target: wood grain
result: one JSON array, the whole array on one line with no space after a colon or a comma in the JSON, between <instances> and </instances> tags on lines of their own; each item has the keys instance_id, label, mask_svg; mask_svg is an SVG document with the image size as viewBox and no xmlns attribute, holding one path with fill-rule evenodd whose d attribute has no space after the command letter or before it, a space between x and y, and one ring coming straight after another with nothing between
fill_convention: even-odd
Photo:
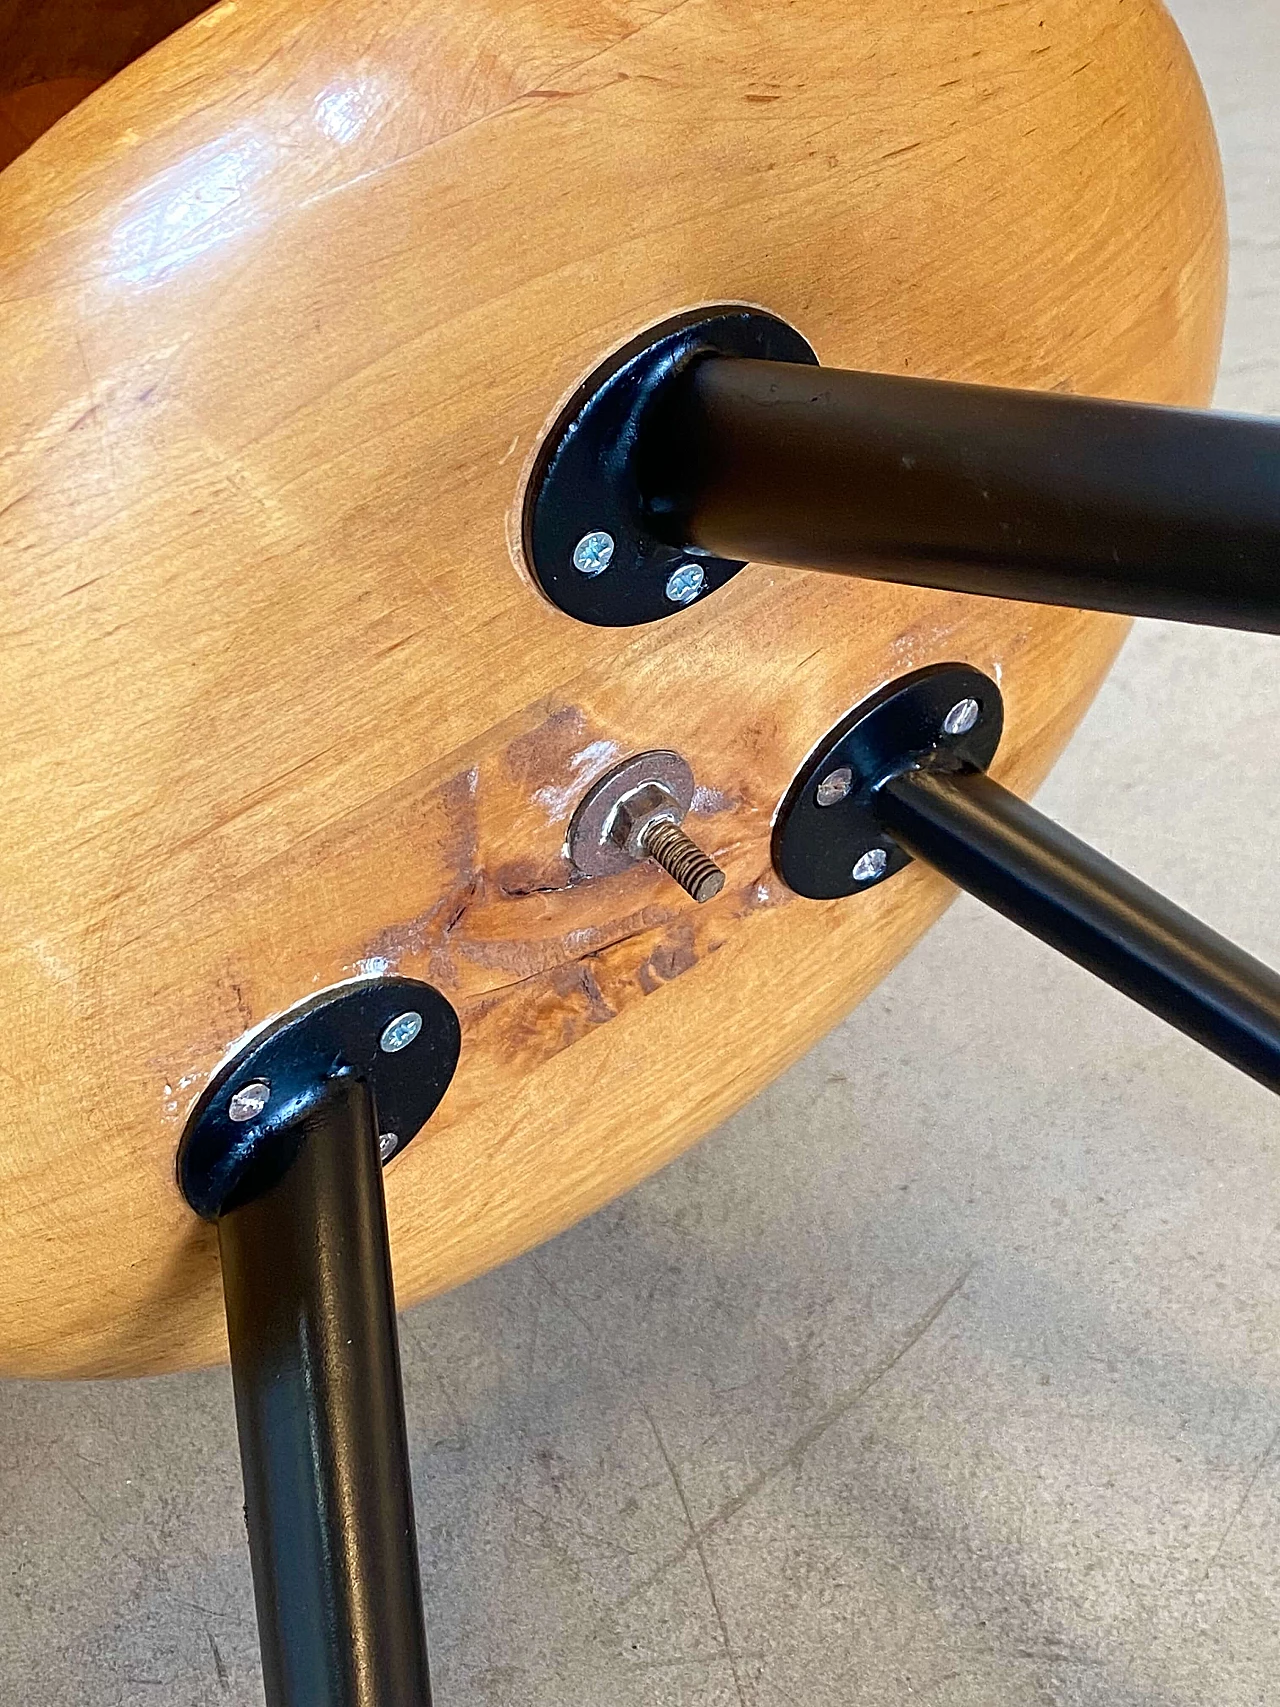
<instances>
[{"instance_id":1,"label":"wood grain","mask_svg":"<svg viewBox=\"0 0 1280 1707\"><path fill-rule=\"evenodd\" d=\"M459 1075L431 1126L387 1171L400 1301L453 1284L553 1233L671 1158L794 1059L892 967L947 902L943 883L915 870L859 900L820 906L790 898L768 867L769 817L817 736L875 684L926 661L963 658L1001 677L1010 727L996 773L1032 789L1087 706L1125 630L1115 619L752 568L715 598L647 631L579 627L539 600L512 553L523 479L544 426L585 371L645 324L700 301L756 301L796 323L828 363L1167 401L1207 401L1221 332L1225 244L1217 157L1197 81L1169 19L1151 0L879 0L767 5L386 0L224 2L114 78L0 175L0 326L12 374L0 398L0 555L5 585L0 1094L0 1368L47 1375L175 1368L225 1355L215 1243L177 1195L172 1160L184 1114L220 1057L248 1028L324 985L386 967L431 978L460 1008L465 1045ZM571 884L561 848L574 802L613 757L657 745L685 752L703 788L695 828L730 873L725 893L699 911L656 872Z\"/></svg>"}]
</instances>

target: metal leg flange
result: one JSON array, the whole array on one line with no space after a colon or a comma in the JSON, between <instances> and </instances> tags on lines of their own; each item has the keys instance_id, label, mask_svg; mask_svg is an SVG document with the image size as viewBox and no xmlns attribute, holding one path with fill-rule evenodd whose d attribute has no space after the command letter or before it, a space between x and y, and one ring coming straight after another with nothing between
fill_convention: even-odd
<instances>
[{"instance_id":1,"label":"metal leg flange","mask_svg":"<svg viewBox=\"0 0 1280 1707\"><path fill-rule=\"evenodd\" d=\"M747 560L984 595L1280 633L1280 424L1216 413L823 367L798 331L760 311L729 307L679 316L639 337L590 376L549 432L530 478L525 504L525 559L549 599L579 621L626 626L670 616L724 584Z\"/></svg>"},{"instance_id":2,"label":"metal leg flange","mask_svg":"<svg viewBox=\"0 0 1280 1707\"><path fill-rule=\"evenodd\" d=\"M1004 715L996 682L966 665L940 665L903 677L859 706L821 742L793 784L775 821L774 866L793 891L826 900L878 887L916 858L931 865L955 883L1271 1089L1280 1092L1280 976L1085 844L985 774L999 742Z\"/></svg>"}]
</instances>

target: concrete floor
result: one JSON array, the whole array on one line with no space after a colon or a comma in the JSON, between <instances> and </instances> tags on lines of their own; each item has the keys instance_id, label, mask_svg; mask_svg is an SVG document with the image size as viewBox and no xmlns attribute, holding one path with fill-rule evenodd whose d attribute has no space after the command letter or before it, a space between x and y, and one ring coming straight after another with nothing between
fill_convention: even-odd
<instances>
[{"instance_id":1,"label":"concrete floor","mask_svg":"<svg viewBox=\"0 0 1280 1707\"><path fill-rule=\"evenodd\" d=\"M403 1340L423 1560L439 1707L791 1707L1085 1703L1109 1707L1231 1707L1280 1699L1280 1122L1269 1096L972 904L961 903L879 993L791 1073L680 1164L548 1248L405 1318ZM236 1707L261 1701L228 1376L216 1373L123 1385L0 1384L0 1702L47 1707ZM1137 634L1041 804L1254 951L1280 965L1280 914L1274 905L1280 768L1280 642L1146 624ZM1177 0L1220 121L1236 225L1233 311L1220 396L1225 405L1280 414L1280 14L1275 0Z\"/></svg>"}]
</instances>

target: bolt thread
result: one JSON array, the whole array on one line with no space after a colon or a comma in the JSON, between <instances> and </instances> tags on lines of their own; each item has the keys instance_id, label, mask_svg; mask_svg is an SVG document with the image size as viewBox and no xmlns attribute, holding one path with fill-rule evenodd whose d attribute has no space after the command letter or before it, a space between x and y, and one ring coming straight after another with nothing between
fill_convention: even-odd
<instances>
[{"instance_id":1,"label":"bolt thread","mask_svg":"<svg viewBox=\"0 0 1280 1707\"><path fill-rule=\"evenodd\" d=\"M693 843L679 826L668 821L658 821L645 830L642 844L645 855L655 861L699 904L710 900L724 888L725 878L723 871Z\"/></svg>"}]
</instances>

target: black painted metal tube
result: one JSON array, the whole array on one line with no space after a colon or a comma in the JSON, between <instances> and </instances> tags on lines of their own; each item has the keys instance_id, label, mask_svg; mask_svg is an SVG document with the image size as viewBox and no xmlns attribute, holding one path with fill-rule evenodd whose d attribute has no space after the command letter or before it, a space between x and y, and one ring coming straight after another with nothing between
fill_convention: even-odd
<instances>
[{"instance_id":1,"label":"black painted metal tube","mask_svg":"<svg viewBox=\"0 0 1280 1707\"><path fill-rule=\"evenodd\" d=\"M915 770L889 780L877 791L875 810L887 832L908 852L938 869L953 882L1274 1091L1280 1091L1280 976L1179 908L983 774L952 775Z\"/></svg>"},{"instance_id":2,"label":"black painted metal tube","mask_svg":"<svg viewBox=\"0 0 1280 1707\"><path fill-rule=\"evenodd\" d=\"M352 1075L330 1079L322 1099L287 1136L297 1147L282 1177L252 1200L223 1214L218 1227L267 1707L430 1707L428 1665L376 1119L368 1087Z\"/></svg>"},{"instance_id":3,"label":"black painted metal tube","mask_svg":"<svg viewBox=\"0 0 1280 1707\"><path fill-rule=\"evenodd\" d=\"M876 578L956 591L1280 633L1280 423L1227 415L719 356L705 358L668 383L638 446L636 466L649 527L670 544L723 556Z\"/></svg>"}]
</instances>

